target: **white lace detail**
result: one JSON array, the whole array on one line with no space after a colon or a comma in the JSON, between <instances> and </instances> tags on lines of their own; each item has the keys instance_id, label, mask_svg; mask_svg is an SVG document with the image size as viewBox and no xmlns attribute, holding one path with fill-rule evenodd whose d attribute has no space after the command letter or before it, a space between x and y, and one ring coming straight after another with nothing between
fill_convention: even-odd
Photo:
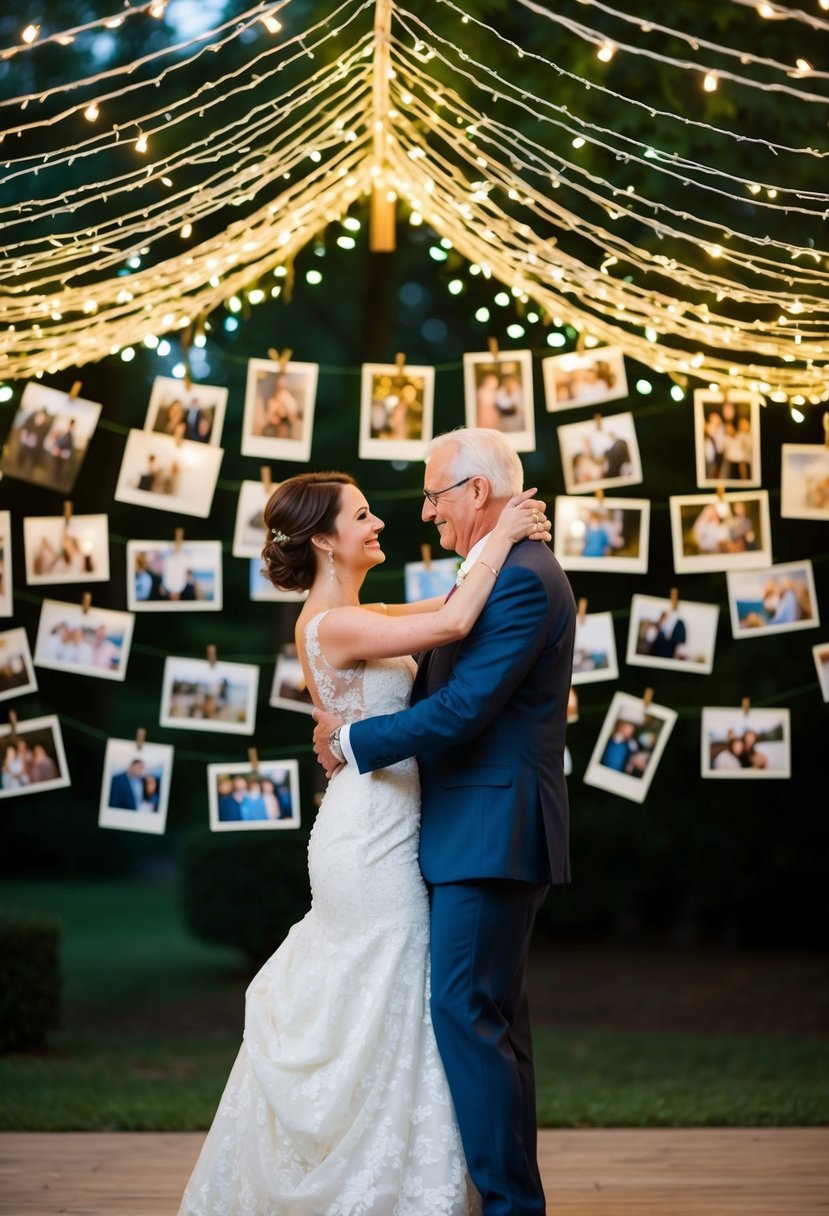
<instances>
[{"instance_id":1,"label":"white lace detail","mask_svg":"<svg viewBox=\"0 0 829 1216\"><path fill-rule=\"evenodd\" d=\"M415 761L410 760L362 777L348 765L331 781L308 842L313 905L254 979L247 990L244 1040L180 1208L180 1216L470 1216L480 1210L467 1173L448 1088L431 1027L428 987L428 900L418 866L419 791ZM387 659L340 671L329 664L318 643L319 614L305 628L308 659L323 706L345 720L398 710L408 704L413 668L410 659Z\"/></svg>"}]
</instances>

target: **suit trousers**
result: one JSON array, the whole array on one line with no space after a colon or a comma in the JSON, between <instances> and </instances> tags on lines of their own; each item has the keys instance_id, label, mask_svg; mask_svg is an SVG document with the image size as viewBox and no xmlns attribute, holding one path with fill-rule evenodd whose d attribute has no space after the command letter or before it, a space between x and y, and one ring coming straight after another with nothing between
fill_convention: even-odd
<instances>
[{"instance_id":1,"label":"suit trousers","mask_svg":"<svg viewBox=\"0 0 829 1216\"><path fill-rule=\"evenodd\" d=\"M526 982L527 957L533 924L548 887L501 879L480 879L431 886L431 1009L436 1038L454 1102L468 1168L482 1199L483 1216L544 1216L545 1202L538 1166L534 1071Z\"/></svg>"}]
</instances>

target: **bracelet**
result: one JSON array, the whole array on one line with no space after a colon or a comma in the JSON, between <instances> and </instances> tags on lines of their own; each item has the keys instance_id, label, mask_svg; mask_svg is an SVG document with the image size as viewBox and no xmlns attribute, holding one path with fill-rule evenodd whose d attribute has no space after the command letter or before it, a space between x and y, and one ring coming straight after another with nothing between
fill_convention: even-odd
<instances>
[{"instance_id":1,"label":"bracelet","mask_svg":"<svg viewBox=\"0 0 829 1216\"><path fill-rule=\"evenodd\" d=\"M500 573L500 569L497 569L485 562L479 559L480 564L484 566L491 571L495 578L497 579Z\"/></svg>"}]
</instances>

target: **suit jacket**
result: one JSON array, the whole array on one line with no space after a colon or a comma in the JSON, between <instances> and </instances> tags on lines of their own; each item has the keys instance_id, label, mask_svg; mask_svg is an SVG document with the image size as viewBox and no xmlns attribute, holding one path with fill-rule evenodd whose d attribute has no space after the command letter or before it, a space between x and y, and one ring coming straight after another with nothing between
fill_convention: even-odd
<instances>
[{"instance_id":1,"label":"suit jacket","mask_svg":"<svg viewBox=\"0 0 829 1216\"><path fill-rule=\"evenodd\" d=\"M132 786L126 772L113 775L111 783L108 807L119 809L136 810L137 806Z\"/></svg>"},{"instance_id":2,"label":"suit jacket","mask_svg":"<svg viewBox=\"0 0 829 1216\"><path fill-rule=\"evenodd\" d=\"M427 882L440 883L476 878L507 878L535 883L569 881L568 800L563 764L567 703L571 677L576 604L568 581L548 546L525 540L512 548L484 609L467 638L422 655L409 709L352 723L349 738L361 773L417 755L422 787L420 865Z\"/></svg>"}]
</instances>

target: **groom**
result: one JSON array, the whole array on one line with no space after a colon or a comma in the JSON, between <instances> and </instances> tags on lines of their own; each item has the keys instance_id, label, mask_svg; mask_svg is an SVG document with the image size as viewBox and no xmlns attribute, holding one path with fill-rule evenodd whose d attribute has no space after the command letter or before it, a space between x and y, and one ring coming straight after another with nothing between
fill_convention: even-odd
<instances>
[{"instance_id":1,"label":"groom","mask_svg":"<svg viewBox=\"0 0 829 1216\"><path fill-rule=\"evenodd\" d=\"M548 546L524 540L513 547L496 579L488 602L467 639L421 655L409 709L342 726L333 715L316 712L315 749L328 772L345 759L364 773L417 755L422 785L420 865L431 894L431 1008L436 1037L453 1098L469 1170L482 1199L484 1216L540 1216L546 1208L537 1164L535 1094L525 969L532 927L549 885L569 880L567 792L562 768L576 607L570 585ZM508 499L522 488L523 472L518 456L495 429L448 432L431 442L426 468L422 519L435 523L442 547L463 556L462 574L470 570Z\"/></svg>"}]
</instances>

